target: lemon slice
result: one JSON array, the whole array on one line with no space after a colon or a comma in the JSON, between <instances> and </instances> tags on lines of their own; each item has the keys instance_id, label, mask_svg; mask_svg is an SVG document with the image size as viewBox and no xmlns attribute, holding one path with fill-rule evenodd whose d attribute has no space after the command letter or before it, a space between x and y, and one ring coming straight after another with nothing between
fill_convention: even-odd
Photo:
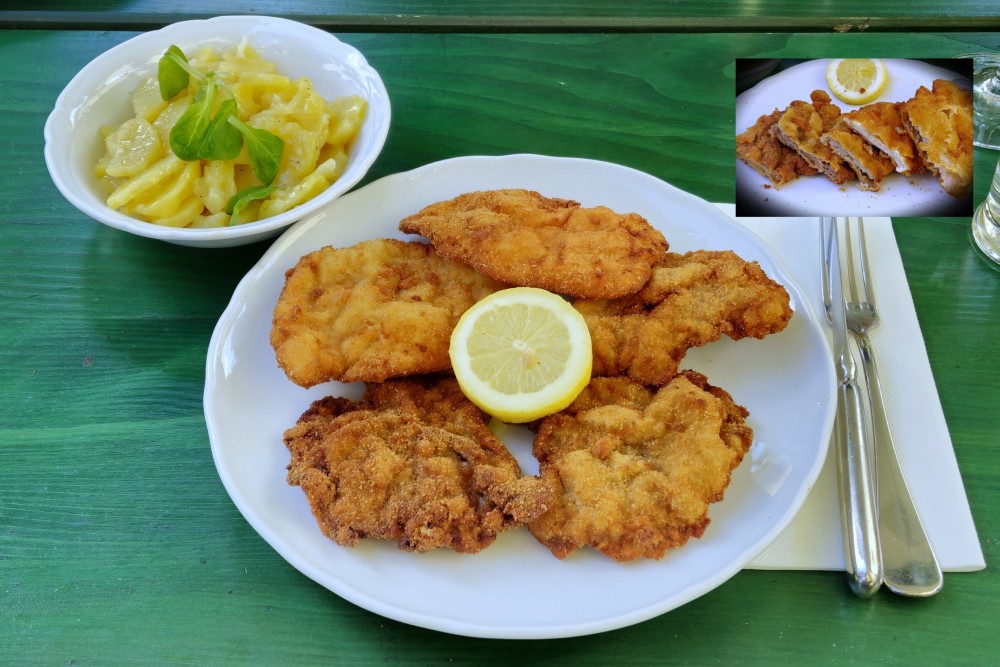
<instances>
[{"instance_id":1,"label":"lemon slice","mask_svg":"<svg viewBox=\"0 0 1000 667\"><path fill-rule=\"evenodd\" d=\"M878 98L884 90L888 81L888 74L882 61L877 59L857 58L848 59L834 59L829 62L826 74L826 79L831 92L837 99L850 104L865 104Z\"/></svg>"},{"instance_id":2,"label":"lemon slice","mask_svg":"<svg viewBox=\"0 0 1000 667\"><path fill-rule=\"evenodd\" d=\"M524 423L558 411L569 405L589 381L592 365L592 352L590 334L582 315L560 296L538 288L518 287L499 291L479 301L462 316L452 334L449 352L456 379L468 398L487 413L503 421L514 423Z\"/></svg>"}]
</instances>

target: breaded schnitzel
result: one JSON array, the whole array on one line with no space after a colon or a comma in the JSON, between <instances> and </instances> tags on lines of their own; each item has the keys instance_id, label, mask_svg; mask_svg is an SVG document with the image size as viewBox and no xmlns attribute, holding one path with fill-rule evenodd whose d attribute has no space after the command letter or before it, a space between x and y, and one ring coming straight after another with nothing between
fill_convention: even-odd
<instances>
[{"instance_id":1,"label":"breaded schnitzel","mask_svg":"<svg viewBox=\"0 0 1000 667\"><path fill-rule=\"evenodd\" d=\"M842 122L873 146L889 156L894 162L896 171L906 175L924 172L925 168L915 146L904 125L900 112L903 102L875 102L843 115Z\"/></svg>"},{"instance_id":2,"label":"breaded schnitzel","mask_svg":"<svg viewBox=\"0 0 1000 667\"><path fill-rule=\"evenodd\" d=\"M794 101L788 106L772 129L775 137L784 144L798 153L807 163L834 183L841 184L855 178L855 172L844 163L842 159L820 140L822 135L833 128L841 114L839 107L831 103L831 99L825 91L815 90L810 95L811 103L798 100Z\"/></svg>"},{"instance_id":3,"label":"breaded schnitzel","mask_svg":"<svg viewBox=\"0 0 1000 667\"><path fill-rule=\"evenodd\" d=\"M461 264L441 258L426 244L381 238L340 249L327 247L305 255L286 274L285 284L275 308L270 339L279 364L294 383L307 387L331 380L352 381L381 381L389 378L450 369L448 350L450 335L461 314L477 301L503 286Z\"/></svg>"},{"instance_id":4,"label":"breaded schnitzel","mask_svg":"<svg viewBox=\"0 0 1000 667\"><path fill-rule=\"evenodd\" d=\"M619 214L606 207L583 208L575 201L545 197L537 192L518 189L469 192L450 200L435 203L404 219L399 226L402 232L420 234L428 238L442 257L467 264L491 278L511 285L540 287L560 294L588 298L614 298L638 291L648 279L653 265L668 246L661 233L636 213Z\"/></svg>"},{"instance_id":5,"label":"breaded schnitzel","mask_svg":"<svg viewBox=\"0 0 1000 667\"><path fill-rule=\"evenodd\" d=\"M923 86L919 87L913 98L904 103L901 112L905 127L913 140L924 163L932 171L946 191L954 197L963 197L972 185L973 171L973 147L972 92L948 80L938 79L932 82L932 91Z\"/></svg>"},{"instance_id":6,"label":"breaded schnitzel","mask_svg":"<svg viewBox=\"0 0 1000 667\"><path fill-rule=\"evenodd\" d=\"M878 192L882 179L895 171L895 164L888 156L877 149L858 134L851 130L845 121L846 116L842 116L831 129L821 137L821 141L854 170L859 188L866 191Z\"/></svg>"},{"instance_id":7,"label":"breaded schnitzel","mask_svg":"<svg viewBox=\"0 0 1000 667\"><path fill-rule=\"evenodd\" d=\"M626 378L595 378L569 408L542 420L532 449L540 464L540 477L555 495L548 510L528 524L533 535L560 559L580 547L590 545L617 561L663 557L668 549L683 545L690 537L701 537L708 524L708 504L721 500L735 470L752 443L752 430L745 423L748 413L723 390L710 386L704 376L687 370L659 389L646 388Z\"/></svg>"},{"instance_id":8,"label":"breaded schnitzel","mask_svg":"<svg viewBox=\"0 0 1000 667\"><path fill-rule=\"evenodd\" d=\"M488 428L488 417L465 398L454 379L427 377L369 385L362 401L329 397L315 402L283 436L291 455L287 478L290 485L301 486L322 532L343 546L355 546L362 537L396 540L400 550L422 552L444 546L463 553L476 553L492 543L500 531L533 519L546 510L552 493L535 477L522 477L517 461Z\"/></svg>"},{"instance_id":9,"label":"breaded schnitzel","mask_svg":"<svg viewBox=\"0 0 1000 667\"><path fill-rule=\"evenodd\" d=\"M814 175L819 172L812 167L796 152L779 141L770 130L781 117L782 112L776 109L769 115L763 115L748 129L736 137L736 154L738 158L779 187L803 175Z\"/></svg>"},{"instance_id":10,"label":"breaded schnitzel","mask_svg":"<svg viewBox=\"0 0 1000 667\"><path fill-rule=\"evenodd\" d=\"M574 305L584 317L590 330L594 354L593 376L607 376L625 373L643 384L662 385L672 378L687 350L717 340L723 335L736 339L747 337L760 338L784 329L792 314L788 293L782 285L770 279L756 262L747 262L731 251L695 251L684 254L666 253L647 284L637 295L614 300L577 300Z\"/></svg>"}]
</instances>

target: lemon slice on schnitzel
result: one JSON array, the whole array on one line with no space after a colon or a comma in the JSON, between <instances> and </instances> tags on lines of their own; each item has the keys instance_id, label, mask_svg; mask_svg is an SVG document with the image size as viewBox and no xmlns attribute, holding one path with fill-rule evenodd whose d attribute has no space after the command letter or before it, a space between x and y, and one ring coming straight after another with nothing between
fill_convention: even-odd
<instances>
[{"instance_id":1,"label":"lemon slice on schnitzel","mask_svg":"<svg viewBox=\"0 0 1000 667\"><path fill-rule=\"evenodd\" d=\"M517 287L496 292L479 301L463 314L451 336L449 354L456 378L465 395L485 412L505 422L524 423L558 411L570 404L589 381L593 358L589 331L583 317L563 297L539 288Z\"/></svg>"},{"instance_id":2,"label":"lemon slice on schnitzel","mask_svg":"<svg viewBox=\"0 0 1000 667\"><path fill-rule=\"evenodd\" d=\"M857 58L834 59L829 62L826 74L826 80L831 92L837 99L850 104L865 104L878 98L884 90L888 81L888 73L882 61L877 59Z\"/></svg>"}]
</instances>

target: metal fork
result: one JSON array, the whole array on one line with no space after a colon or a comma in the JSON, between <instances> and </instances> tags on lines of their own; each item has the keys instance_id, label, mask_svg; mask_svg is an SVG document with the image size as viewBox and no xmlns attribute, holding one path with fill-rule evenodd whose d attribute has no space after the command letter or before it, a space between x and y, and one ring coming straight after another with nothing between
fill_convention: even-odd
<instances>
[{"instance_id":1,"label":"metal fork","mask_svg":"<svg viewBox=\"0 0 1000 667\"><path fill-rule=\"evenodd\" d=\"M864 232L864 218L856 219L856 233L852 232L852 218L838 218L837 224L843 224L846 249L841 265L846 273L845 286L847 328L858 343L865 379L870 389L876 446L877 502L883 564L884 584L895 593L908 596L925 597L937 593L943 585L943 575L915 508L901 471L885 411L876 364L868 332L879 323L879 319ZM824 277L824 303L829 318L831 296L829 285Z\"/></svg>"}]
</instances>

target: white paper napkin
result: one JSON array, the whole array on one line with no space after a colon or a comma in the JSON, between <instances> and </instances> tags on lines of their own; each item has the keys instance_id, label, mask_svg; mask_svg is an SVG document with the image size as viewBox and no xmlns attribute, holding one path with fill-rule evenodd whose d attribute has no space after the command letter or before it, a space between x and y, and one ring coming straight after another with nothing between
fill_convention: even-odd
<instances>
[{"instance_id":1,"label":"white paper napkin","mask_svg":"<svg viewBox=\"0 0 1000 667\"><path fill-rule=\"evenodd\" d=\"M986 566L935 385L890 219L865 217L866 234L881 321L870 333L880 374L888 419L897 447L897 455L916 508L944 571L976 571ZM823 472L794 521L747 567L755 569L841 570L845 568L834 451L832 445ZM819 220L808 218L735 218L735 206L717 203L718 208L753 231L767 243L810 300L817 315L822 316L823 308L820 289Z\"/></svg>"}]
</instances>

